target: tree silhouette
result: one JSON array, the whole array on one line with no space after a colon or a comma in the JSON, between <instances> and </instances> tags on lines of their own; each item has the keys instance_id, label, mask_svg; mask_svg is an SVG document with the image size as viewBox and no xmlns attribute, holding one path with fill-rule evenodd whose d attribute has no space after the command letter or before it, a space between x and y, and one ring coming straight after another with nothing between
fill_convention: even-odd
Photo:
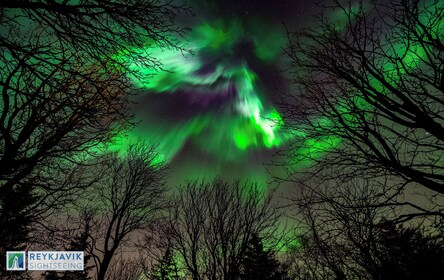
<instances>
[{"instance_id":1,"label":"tree silhouette","mask_svg":"<svg viewBox=\"0 0 444 280\"><path fill-rule=\"evenodd\" d=\"M417 279L436 279L436 276L441 274L443 270L444 260L444 247L442 238L424 235L419 228L406 227L393 225L392 223L382 223L380 230L376 237L376 241L378 247L380 267L378 271L380 279L406 279L410 280Z\"/></svg>"},{"instance_id":2,"label":"tree silhouette","mask_svg":"<svg viewBox=\"0 0 444 280\"><path fill-rule=\"evenodd\" d=\"M8 1L0 3L1 15L0 21L6 32L1 34L1 46L12 51L34 54L27 49L40 37L49 36L53 44L75 49L78 52L85 53L95 61L109 60L115 51L128 51L132 47L145 47L148 41L166 47L174 47L175 43L172 34L181 34L185 29L174 25L173 21L178 15L191 12L186 6L157 0L114 1L108 0L99 0L72 2L39 1L23 0L25 1ZM156 58L147 59L145 56L145 60L140 62L150 67L156 64ZM21 32L30 32L27 28L22 29L23 26L36 28L36 33L21 34ZM21 41L25 35L31 35L30 44L26 44L27 40ZM136 55L129 51L128 55Z\"/></svg>"},{"instance_id":3,"label":"tree silhouette","mask_svg":"<svg viewBox=\"0 0 444 280\"><path fill-rule=\"evenodd\" d=\"M120 256L119 259L114 259L107 272L106 280L124 280L143 279L148 275L147 271L146 262L148 261L146 258L139 256L135 258L127 258Z\"/></svg>"},{"instance_id":4,"label":"tree silhouette","mask_svg":"<svg viewBox=\"0 0 444 280\"><path fill-rule=\"evenodd\" d=\"M127 116L122 103L126 98L128 85L116 69L122 69L124 65L111 57L119 51L127 51L131 48L145 46L148 38L158 45L174 47L169 35L179 30L172 25L171 21L182 8L158 1L137 1L130 3L126 1L103 1L73 4L41 1L21 1L16 3L6 2L1 4L2 15L1 19L5 29L0 36L0 60L3 66L1 86L0 145L2 151L0 159L0 180L4 181L2 188L7 190L27 176L39 165L46 164L45 159L66 158L70 153L85 149L108 137L110 124ZM150 68L157 64L155 59L146 58L140 62ZM21 30L23 25L30 29Z\"/></svg>"},{"instance_id":5,"label":"tree silhouette","mask_svg":"<svg viewBox=\"0 0 444 280\"><path fill-rule=\"evenodd\" d=\"M147 229L159 218L160 213L166 206L164 181L166 174L166 169L158 159L158 155L155 148L145 146L140 143L130 146L126 155L119 156L115 154L106 155L101 171L102 177L85 192L84 196L79 199L74 208L78 210L81 220L85 220L84 216L91 217L92 225L89 235L87 252L92 255L96 267L97 279L106 279L106 273L119 249L122 245L129 246L135 245L130 240L132 235ZM89 172L99 172L98 168Z\"/></svg>"},{"instance_id":6,"label":"tree silhouette","mask_svg":"<svg viewBox=\"0 0 444 280\"><path fill-rule=\"evenodd\" d=\"M142 48L150 44L168 47L176 47L171 35L182 31L171 22L185 7L175 5L170 2L151 0L134 1L3 1L0 5L0 23L2 31L0 35L0 210L1 246L11 248L28 240L28 231L32 222L40 221L43 214L65 203L74 187L84 187L67 184L57 185L57 175L68 172L74 163L83 163L85 154L91 155L91 150L108 141L125 127L131 124L127 103L130 85L123 74L126 65L114 59L116 53L136 47ZM158 61L147 54L140 63L147 67L159 67ZM128 52L135 60L140 54Z\"/></svg>"},{"instance_id":7,"label":"tree silhouette","mask_svg":"<svg viewBox=\"0 0 444 280\"><path fill-rule=\"evenodd\" d=\"M392 181L416 183L439 194L444 194L444 168L442 163L444 146L443 108L444 76L443 68L444 46L443 42L444 2L406 0L370 3L334 0L326 2L325 11L316 18L316 27L289 34L289 46L287 52L292 61L292 80L300 92L289 96L284 107L293 124L292 128L312 139L298 142L292 146L290 157L293 162L311 161L314 168L312 174L339 174L343 180L355 177L371 178L380 175L393 176ZM339 19L326 16L331 6L344 15Z\"/></svg>"},{"instance_id":8,"label":"tree silhouette","mask_svg":"<svg viewBox=\"0 0 444 280\"><path fill-rule=\"evenodd\" d=\"M84 253L84 270L80 271L66 271L64 272L48 271L43 274L45 280L87 280L92 278L88 276L93 267L89 264L92 256ZM85 252L88 247L88 240L91 230L91 220L87 218L83 222L82 227L79 233L74 236L68 246L64 248L67 251L81 251Z\"/></svg>"},{"instance_id":9,"label":"tree silhouette","mask_svg":"<svg viewBox=\"0 0 444 280\"><path fill-rule=\"evenodd\" d=\"M444 90L443 59L443 28L444 18L442 1L372 1L326 1L312 28L288 33L289 44L287 52L292 61L292 79L295 89L282 106L288 117L289 128L294 134L306 137L292 143L287 153L288 180L296 183L297 193L293 201L307 232L301 238L303 244L297 264L300 279L403 279L429 277L427 273L417 273L420 269L407 256L415 256L415 248L440 260L439 253L442 240L427 243L428 236L436 230L430 222L442 222L443 208L439 201L444 193L443 136L443 94ZM413 219L425 224L424 228L403 229L394 226ZM421 192L424 203L410 200L413 188ZM383 229L384 219L395 225ZM430 261L432 271L439 266ZM329 16L331 9L337 9L333 16ZM395 237L391 241L388 232Z\"/></svg>"},{"instance_id":10,"label":"tree silhouette","mask_svg":"<svg viewBox=\"0 0 444 280\"><path fill-rule=\"evenodd\" d=\"M84 159L84 153L103 142L121 129L115 122L121 120L125 122L129 112L125 109L126 96L124 96L122 82L108 74L95 74L92 68L89 74L84 72L85 78L77 76L68 77L69 73L57 73L62 66L75 71L81 66L67 60L62 61L51 66L29 59L24 56L17 59L11 58L2 70L7 77L3 82L0 115L0 203L1 209L0 228L5 231L11 228L22 232L45 211L52 211L54 204L62 204L76 186L67 182L61 182L57 175L68 174L74 162ZM49 72L38 76L29 69L22 68L21 63L39 64ZM25 241L27 236L1 232L5 238L1 241L4 246L16 246L5 242L10 238L24 237L21 242ZM112 131L113 126L116 130Z\"/></svg>"},{"instance_id":11,"label":"tree silhouette","mask_svg":"<svg viewBox=\"0 0 444 280\"><path fill-rule=\"evenodd\" d=\"M0 229L0 234L3 238L2 243L8 246L6 249L11 250L15 248L19 249L23 247L22 241L25 240L28 235L30 229L23 226L29 224L30 220L26 212L27 206L36 202L36 200L32 194L29 186L22 186L18 186L17 193L22 194L19 196L10 192L2 193L1 196L3 197L0 212L0 225L4 225Z\"/></svg>"},{"instance_id":12,"label":"tree silhouette","mask_svg":"<svg viewBox=\"0 0 444 280\"><path fill-rule=\"evenodd\" d=\"M251 184L242 185L238 182L228 183L220 179L216 179L207 183L189 182L182 187L174 199L174 204L168 221L169 226L164 236L171 238L171 245L185 274L185 278L198 279L238 279L240 272L242 259L253 234L259 232L271 245L279 233L277 223L281 215L272 199L271 193L267 194L260 191L257 185Z\"/></svg>"},{"instance_id":13,"label":"tree silhouette","mask_svg":"<svg viewBox=\"0 0 444 280\"><path fill-rule=\"evenodd\" d=\"M154 266L152 270L152 275L150 279L155 280L177 280L181 279L179 272L179 267L174 258L174 256L173 251L171 246L168 246L162 258L159 262L159 263Z\"/></svg>"},{"instance_id":14,"label":"tree silhouette","mask_svg":"<svg viewBox=\"0 0 444 280\"><path fill-rule=\"evenodd\" d=\"M438 230L430 225L421 227L422 219L415 223L411 220L405 224L397 217L406 209L400 209L398 203L388 202L387 198L393 197L381 191L381 187L372 182L356 179L341 186L337 183L312 186L302 186L294 196L292 202L295 209L300 238L301 248L295 248L294 254L292 274L296 279L432 279L438 270L442 270L444 242Z\"/></svg>"},{"instance_id":15,"label":"tree silhouette","mask_svg":"<svg viewBox=\"0 0 444 280\"><path fill-rule=\"evenodd\" d=\"M249 280L257 279L258 280L280 280L287 279L285 275L281 270L279 261L275 259L274 254L272 250L265 250L261 241L259 237L255 234L253 234L247 246L243 257L241 263L241 267L240 279Z\"/></svg>"}]
</instances>

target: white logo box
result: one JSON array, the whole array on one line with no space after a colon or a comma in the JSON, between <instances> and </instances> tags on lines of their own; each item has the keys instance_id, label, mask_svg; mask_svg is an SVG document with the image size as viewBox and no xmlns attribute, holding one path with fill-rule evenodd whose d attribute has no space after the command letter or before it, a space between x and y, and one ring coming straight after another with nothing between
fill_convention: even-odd
<instances>
[{"instance_id":1,"label":"white logo box","mask_svg":"<svg viewBox=\"0 0 444 280\"><path fill-rule=\"evenodd\" d=\"M53 271L84 271L84 255L83 251L28 251L27 256L27 264L28 270Z\"/></svg>"}]
</instances>

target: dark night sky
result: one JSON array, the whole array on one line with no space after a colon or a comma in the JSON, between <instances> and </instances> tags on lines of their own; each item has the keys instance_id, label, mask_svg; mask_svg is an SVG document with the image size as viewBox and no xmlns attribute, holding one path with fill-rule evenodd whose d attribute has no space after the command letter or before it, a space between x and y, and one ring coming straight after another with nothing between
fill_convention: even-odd
<instances>
[{"instance_id":1,"label":"dark night sky","mask_svg":"<svg viewBox=\"0 0 444 280\"><path fill-rule=\"evenodd\" d=\"M190 32L185 37L189 46L200 45L193 50L193 58L181 62L172 68L172 72L183 74L166 76L165 82L169 87L170 81L179 80L179 86L167 91L159 91L155 88L141 89L136 101L135 112L140 124L135 131L136 136L144 139L149 143L161 145L171 164L176 181L199 176L214 176L256 178L263 182L268 180L263 164L270 161L277 149L283 149L289 139L282 130L276 130L271 137L268 132L277 124L265 125L267 115L277 108L276 104L280 101L280 91L288 91L284 72L286 60L282 53L286 43L285 25L292 30L306 26L310 17L319 10L312 1L302 1L284 0L279 1L253 0L206 1L201 0L194 0L189 3L194 12L194 16L185 16L180 19L179 23L190 28ZM180 55L167 58L165 65L168 69L169 63L177 64L175 60L183 60ZM181 63L185 66L196 64L195 72L183 72ZM212 85L205 81L214 74L220 76ZM249 83L248 75L254 75L251 91L244 87ZM268 58L260 57L260 51L266 55L273 53Z\"/></svg>"},{"instance_id":2,"label":"dark night sky","mask_svg":"<svg viewBox=\"0 0 444 280\"><path fill-rule=\"evenodd\" d=\"M265 0L238 0L216 1L194 0L193 4L198 10L206 15L217 16L230 16L234 17L255 16L260 16L262 19L276 22L280 22L290 20L294 20L298 18L304 17L308 14L317 9L312 1L279 0L275 1ZM199 17L202 14L198 14Z\"/></svg>"},{"instance_id":3,"label":"dark night sky","mask_svg":"<svg viewBox=\"0 0 444 280\"><path fill-rule=\"evenodd\" d=\"M243 104L241 90L244 77L238 70L234 76L222 73L219 80L211 85L183 82L180 87L169 92L155 93L142 89L135 107L137 118L142 121L135 133L151 142L162 142L166 150L176 149L181 144L171 161L174 172L173 177L183 178L190 174L194 176L199 174L241 177L245 176L249 178L260 176L262 182L265 171L262 163L270 161L275 151L281 144L266 148L261 142L264 131L259 131L252 120L252 113L245 117L233 108L257 102L256 97L260 98L261 115L269 113L279 99L278 90L286 90L286 82L282 71L284 59L280 54L285 46L285 26L296 29L317 10L312 1L283 0L279 1L259 0L240 0L218 1L195 0L187 3L193 8L194 16L181 17L181 23L191 29L190 36L186 38L192 46L196 37L192 35L196 26L216 26L228 34L223 44L215 50L205 47L193 51L201 65L193 76L201 75L203 80L221 67L228 72L234 69L246 69L256 76L253 92L248 93L247 100ZM240 149L233 141L236 133L243 133L246 139L251 145L246 149ZM277 53L267 60L259 58L256 52L257 48ZM231 83L230 90L225 92L219 89L225 83ZM182 142L178 140L181 135L186 135ZM211 32L206 32L203 36L211 36ZM232 24L236 26L234 30L229 28ZM172 132L176 131L177 139Z\"/></svg>"}]
</instances>

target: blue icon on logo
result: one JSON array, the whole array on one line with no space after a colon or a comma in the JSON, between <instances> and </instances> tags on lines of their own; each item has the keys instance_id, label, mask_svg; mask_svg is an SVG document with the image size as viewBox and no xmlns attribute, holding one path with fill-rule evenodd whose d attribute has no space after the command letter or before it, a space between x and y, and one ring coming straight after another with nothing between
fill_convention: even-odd
<instances>
[{"instance_id":1,"label":"blue icon on logo","mask_svg":"<svg viewBox=\"0 0 444 280\"><path fill-rule=\"evenodd\" d=\"M6 270L13 271L21 271L25 270L25 252L17 251L10 251L12 252L7 252L6 265Z\"/></svg>"}]
</instances>

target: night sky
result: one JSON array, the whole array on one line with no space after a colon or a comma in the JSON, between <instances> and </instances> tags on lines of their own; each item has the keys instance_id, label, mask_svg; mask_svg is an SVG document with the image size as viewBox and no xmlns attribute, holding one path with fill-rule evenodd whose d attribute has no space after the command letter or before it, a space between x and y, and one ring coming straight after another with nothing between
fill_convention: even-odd
<instances>
[{"instance_id":1,"label":"night sky","mask_svg":"<svg viewBox=\"0 0 444 280\"><path fill-rule=\"evenodd\" d=\"M268 257L273 277L298 275L299 279L393 279L377 271L393 269L393 275L418 270L420 275L426 262L441 269L444 259L443 239L444 136L444 74L443 60L444 0L398 2L375 1L228 0L116 1L26 1L1 4L0 20L6 26L0 33L3 84L0 99L0 144L4 151L0 158L0 237L0 262L13 269L13 262L5 262L5 250L78 250L87 253L85 276L92 267L101 279L113 273L141 275L149 270L150 276L225 279L260 279L247 273L250 266L259 274L268 269L262 262ZM184 1L188 8L179 7Z\"/></svg>"},{"instance_id":2,"label":"night sky","mask_svg":"<svg viewBox=\"0 0 444 280\"><path fill-rule=\"evenodd\" d=\"M285 147L290 141L303 141L304 133L294 128L290 131L284 128L286 123L277 105L283 92L289 91L285 75L286 62L283 50L287 44L285 26L295 29L304 26L304 20L310 17L317 9L311 1L204 1L196 0L191 3L195 16L182 16L181 23L191 30L182 38L178 38L178 43L191 53L152 47L147 52L161 62L163 71L158 72L141 67L135 62L128 62L126 55L118 55L118 59L129 64L131 69L141 74L138 78L132 77L136 94L133 107L138 125L127 134L116 138L110 150L123 150L125 146L140 139L149 144L158 146L160 160L170 164L174 183L198 177L209 179L216 177L251 179L264 183L269 180L264 165L272 160L275 152ZM146 50L133 50L142 52Z\"/></svg>"}]
</instances>

